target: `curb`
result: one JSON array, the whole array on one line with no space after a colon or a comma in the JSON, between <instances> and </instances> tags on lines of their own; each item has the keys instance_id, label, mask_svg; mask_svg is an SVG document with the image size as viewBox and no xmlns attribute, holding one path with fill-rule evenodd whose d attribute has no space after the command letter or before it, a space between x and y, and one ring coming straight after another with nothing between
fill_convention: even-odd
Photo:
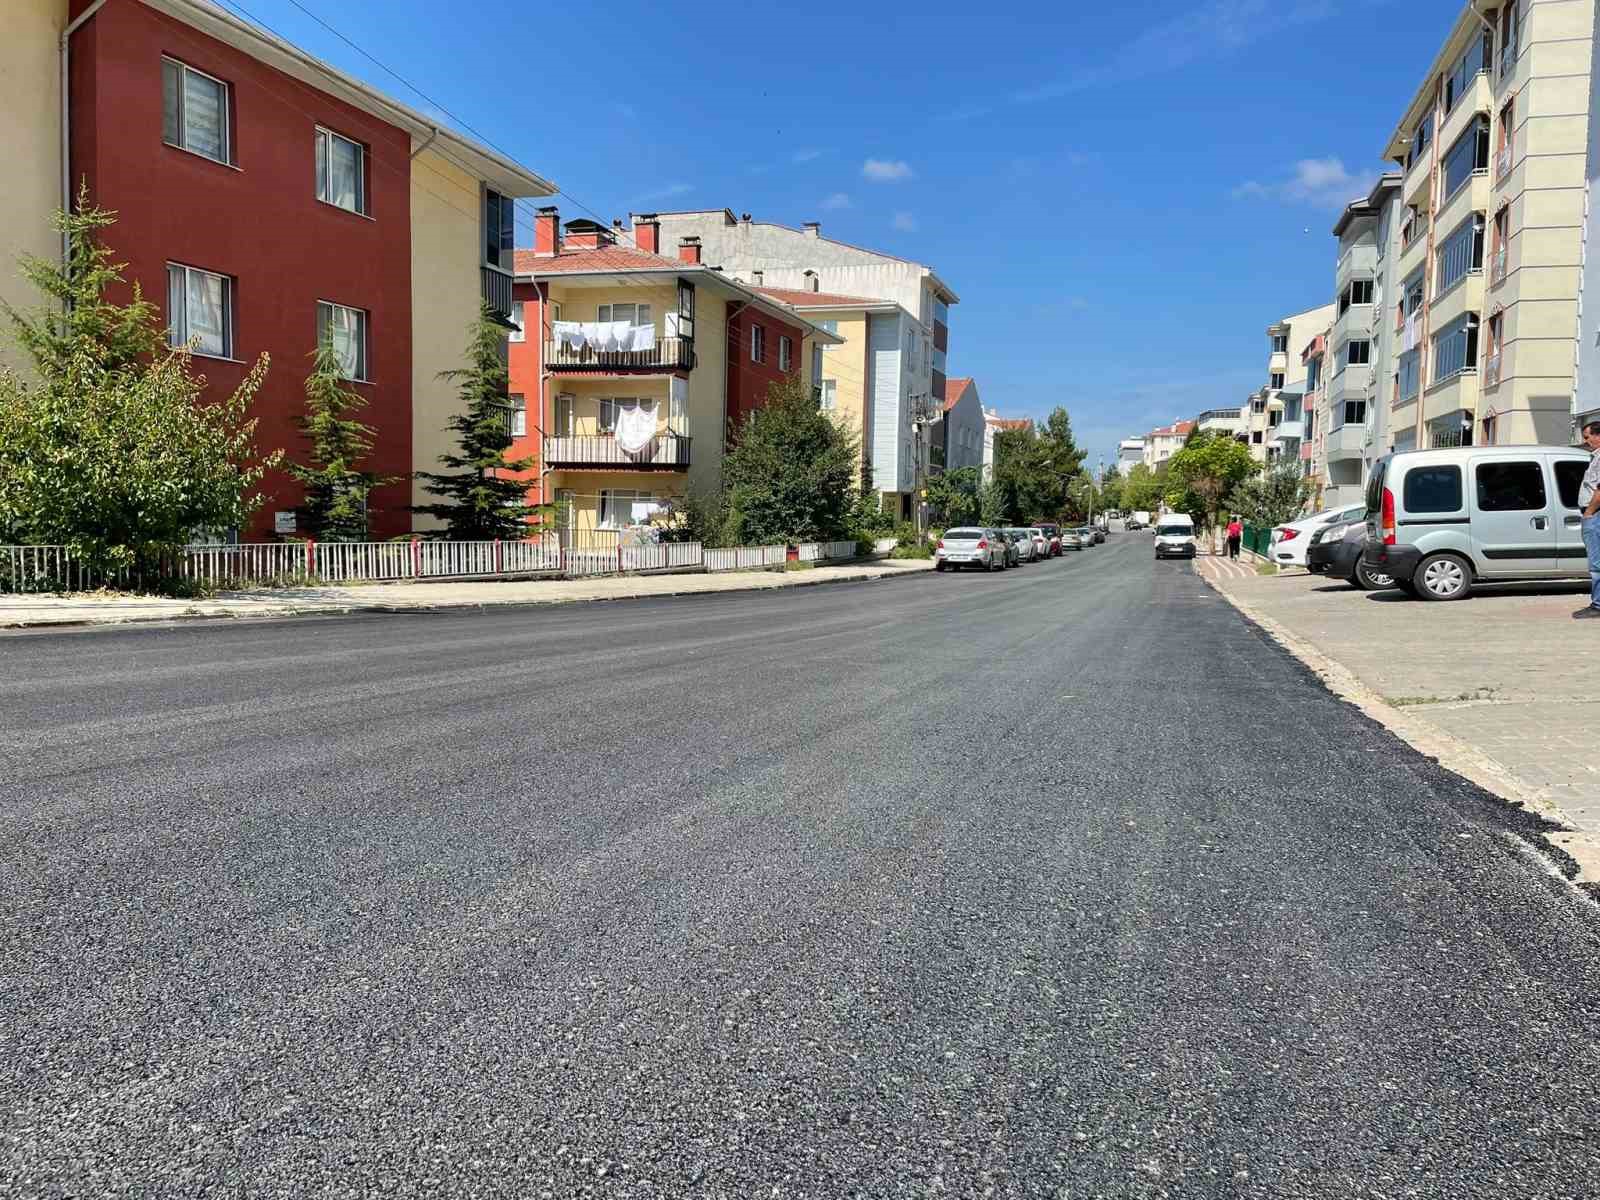
<instances>
[{"instance_id":1,"label":"curb","mask_svg":"<svg viewBox=\"0 0 1600 1200\"><path fill-rule=\"evenodd\" d=\"M1564 828L1545 835L1560 855L1568 856L1578 869L1571 882L1587 889L1600 884L1600 837L1576 831L1568 814L1539 790L1529 787L1493 757L1413 714L1390 704L1348 669L1242 599L1232 595L1203 574L1195 572L1206 585L1309 669L1334 695L1356 706L1362 713L1441 766L1499 798L1518 805Z\"/></svg>"}]
</instances>

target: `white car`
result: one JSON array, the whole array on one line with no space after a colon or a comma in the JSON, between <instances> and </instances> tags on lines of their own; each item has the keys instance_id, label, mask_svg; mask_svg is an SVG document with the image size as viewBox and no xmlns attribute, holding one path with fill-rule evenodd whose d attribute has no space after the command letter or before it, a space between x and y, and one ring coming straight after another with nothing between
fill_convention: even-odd
<instances>
[{"instance_id":1,"label":"white car","mask_svg":"<svg viewBox=\"0 0 1600 1200\"><path fill-rule=\"evenodd\" d=\"M1031 562L1037 559L1037 546L1030 529L1014 527L1008 527L1001 532L1012 540L1016 547L1019 562Z\"/></svg>"},{"instance_id":2,"label":"white car","mask_svg":"<svg viewBox=\"0 0 1600 1200\"><path fill-rule=\"evenodd\" d=\"M1367 507L1363 503L1323 511L1299 520L1275 527L1272 531L1269 551L1272 561L1280 565L1305 567L1307 550L1310 544L1310 534L1321 526L1345 523L1363 518Z\"/></svg>"},{"instance_id":3,"label":"white car","mask_svg":"<svg viewBox=\"0 0 1600 1200\"><path fill-rule=\"evenodd\" d=\"M1035 559L1047 559L1051 556L1050 539L1043 529L1039 527L1030 527L1026 530L1033 538L1035 554Z\"/></svg>"},{"instance_id":4,"label":"white car","mask_svg":"<svg viewBox=\"0 0 1600 1200\"><path fill-rule=\"evenodd\" d=\"M1004 569L1007 563L1006 547L997 531L976 527L948 529L938 541L935 551L935 570L940 571L965 567L974 567L991 571Z\"/></svg>"}]
</instances>

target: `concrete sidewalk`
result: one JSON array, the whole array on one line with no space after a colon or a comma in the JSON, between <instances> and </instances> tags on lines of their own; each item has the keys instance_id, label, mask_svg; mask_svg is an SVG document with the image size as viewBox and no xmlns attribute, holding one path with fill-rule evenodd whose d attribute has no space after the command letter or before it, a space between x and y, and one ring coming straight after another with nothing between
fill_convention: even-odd
<instances>
[{"instance_id":1,"label":"concrete sidewalk","mask_svg":"<svg viewBox=\"0 0 1600 1200\"><path fill-rule=\"evenodd\" d=\"M1301 572L1275 576L1245 575L1227 563L1201 558L1195 567L1217 590L1325 676L1342 668L1368 693L1348 696L1408 740L1438 735L1433 750L1447 766L1504 795L1559 813L1576 829L1600 836L1600 760L1594 756L1594 723L1600 720L1600 700L1582 668L1600 646L1600 629L1570 619L1586 600L1586 585L1503 585L1479 590L1466 600L1450 603L1414 602L1397 591L1361 592L1340 581Z\"/></svg>"},{"instance_id":2,"label":"concrete sidewalk","mask_svg":"<svg viewBox=\"0 0 1600 1200\"><path fill-rule=\"evenodd\" d=\"M758 590L899 577L932 570L933 561L884 559L792 571L761 571L604 577L577 580L437 582L404 582L338 586L312 586L225 592L201 599L174 599L106 593L59 595L0 595L0 628L64 625L97 625L203 617L256 618L544 604Z\"/></svg>"}]
</instances>

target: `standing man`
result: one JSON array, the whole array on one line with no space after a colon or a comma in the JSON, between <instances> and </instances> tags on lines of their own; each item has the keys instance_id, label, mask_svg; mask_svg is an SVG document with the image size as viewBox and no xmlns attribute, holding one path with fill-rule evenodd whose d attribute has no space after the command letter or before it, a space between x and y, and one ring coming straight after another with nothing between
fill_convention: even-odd
<instances>
[{"instance_id":1,"label":"standing man","mask_svg":"<svg viewBox=\"0 0 1600 1200\"><path fill-rule=\"evenodd\" d=\"M1226 528L1227 547L1228 557L1233 560L1238 558L1241 545L1243 528L1239 516L1235 513Z\"/></svg>"},{"instance_id":2,"label":"standing man","mask_svg":"<svg viewBox=\"0 0 1600 1200\"><path fill-rule=\"evenodd\" d=\"M1600 619L1600 421L1590 421L1582 428L1583 443L1592 451L1591 461L1582 479L1579 495L1579 504L1582 510L1581 528L1591 580L1591 604L1574 614L1575 619Z\"/></svg>"}]
</instances>

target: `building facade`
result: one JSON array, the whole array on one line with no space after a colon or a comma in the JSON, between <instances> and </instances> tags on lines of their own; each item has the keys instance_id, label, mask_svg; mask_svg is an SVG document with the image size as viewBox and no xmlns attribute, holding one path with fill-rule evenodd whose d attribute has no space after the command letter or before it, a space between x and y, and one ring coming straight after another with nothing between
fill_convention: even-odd
<instances>
[{"instance_id":1,"label":"building facade","mask_svg":"<svg viewBox=\"0 0 1600 1200\"><path fill-rule=\"evenodd\" d=\"M1144 463L1145 439L1141 437L1126 438L1119 441L1116 462L1117 471L1125 477L1134 466Z\"/></svg>"},{"instance_id":2,"label":"building facade","mask_svg":"<svg viewBox=\"0 0 1600 1200\"><path fill-rule=\"evenodd\" d=\"M1287 395L1304 396L1306 366L1298 349L1313 336L1326 330L1332 319L1334 306L1329 304L1287 316L1268 327L1269 351L1266 385L1250 396L1241 412L1243 423L1242 435L1254 458L1260 462L1287 457L1298 458L1300 442L1304 432L1303 421L1296 419L1284 426Z\"/></svg>"},{"instance_id":3,"label":"building facade","mask_svg":"<svg viewBox=\"0 0 1600 1200\"><path fill-rule=\"evenodd\" d=\"M1175 421L1172 425L1153 429L1143 440L1143 460L1146 466L1153 470L1158 468L1180 449L1196 425L1195 421Z\"/></svg>"},{"instance_id":4,"label":"building facade","mask_svg":"<svg viewBox=\"0 0 1600 1200\"><path fill-rule=\"evenodd\" d=\"M985 416L976 382L970 377L950 378L946 383L943 407L934 432L934 450L938 451L935 462L947 470L983 467Z\"/></svg>"},{"instance_id":5,"label":"building facade","mask_svg":"<svg viewBox=\"0 0 1600 1200\"><path fill-rule=\"evenodd\" d=\"M1594 23L1594 5L1573 0L1513 0L1494 10L1465 6L1384 149L1402 170L1402 223L1396 322L1400 343L1390 400L1391 441L1397 449L1465 444L1567 443L1571 436L1585 194L1584 189Z\"/></svg>"}]
</instances>

